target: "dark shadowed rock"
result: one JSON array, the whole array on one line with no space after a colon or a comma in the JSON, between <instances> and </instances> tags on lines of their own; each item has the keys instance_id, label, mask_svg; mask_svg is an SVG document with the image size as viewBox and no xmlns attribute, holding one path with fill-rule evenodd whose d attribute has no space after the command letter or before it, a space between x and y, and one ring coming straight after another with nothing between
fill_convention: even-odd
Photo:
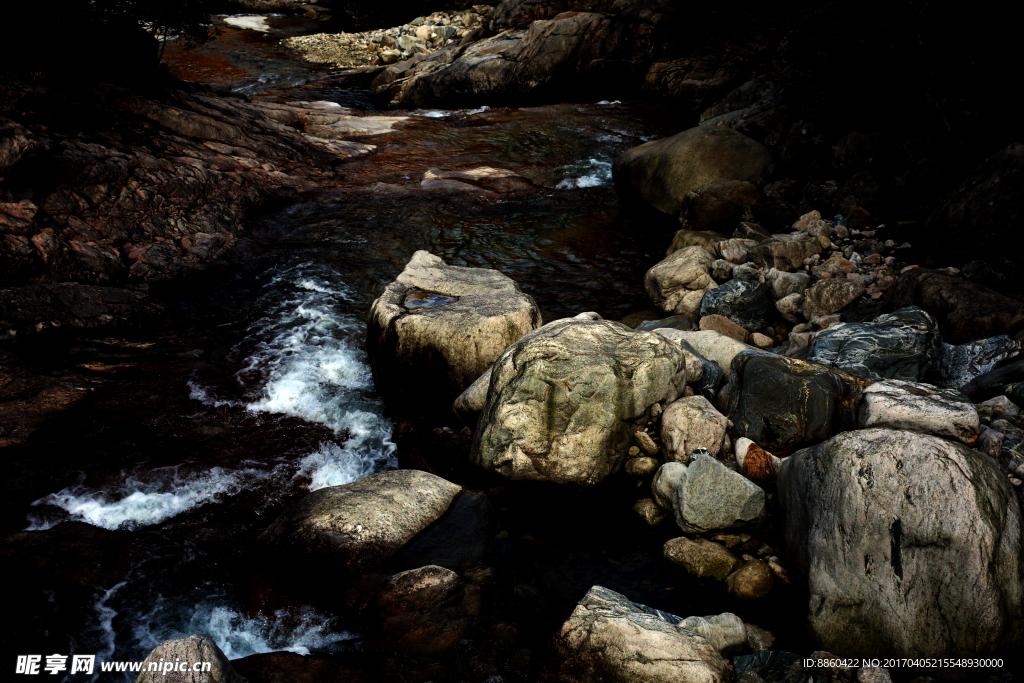
<instances>
[{"instance_id":1,"label":"dark shadowed rock","mask_svg":"<svg viewBox=\"0 0 1024 683\"><path fill-rule=\"evenodd\" d=\"M760 193L753 183L740 180L715 180L690 192L685 196L680 221L684 228L697 231L714 231L727 235L733 232L751 206L757 202Z\"/></svg>"},{"instance_id":2,"label":"dark shadowed rock","mask_svg":"<svg viewBox=\"0 0 1024 683\"><path fill-rule=\"evenodd\" d=\"M845 656L982 657L1024 638L1024 572L1021 510L1004 473L992 459L958 443L927 435L884 428L845 433L784 460L778 479L778 498L783 511L784 541L791 570L808 585L807 620L812 636L831 652ZM933 669L931 675L950 676L948 669Z\"/></svg>"},{"instance_id":3,"label":"dark shadowed rock","mask_svg":"<svg viewBox=\"0 0 1024 683\"><path fill-rule=\"evenodd\" d=\"M372 673L340 661L335 657L311 655L304 656L293 652L280 651L253 655L232 661L232 667L250 683L341 683L381 683L381 679Z\"/></svg>"},{"instance_id":4,"label":"dark shadowed rock","mask_svg":"<svg viewBox=\"0 0 1024 683\"><path fill-rule=\"evenodd\" d=\"M751 261L765 268L775 268L781 271L793 271L802 267L806 259L816 254L820 254L822 250L820 243L814 238L783 240L773 238L760 242L749 254Z\"/></svg>"},{"instance_id":5,"label":"dark shadowed rock","mask_svg":"<svg viewBox=\"0 0 1024 683\"><path fill-rule=\"evenodd\" d=\"M617 189L625 196L640 199L661 211L673 215L679 214L687 194L713 181L720 180L748 181L761 178L771 160L770 154L760 143L729 129L696 127L668 138L647 143L627 151L618 157L612 167Z\"/></svg>"},{"instance_id":6,"label":"dark shadowed rock","mask_svg":"<svg viewBox=\"0 0 1024 683\"><path fill-rule=\"evenodd\" d=\"M822 365L752 350L745 350L736 355L732 363L729 391L729 418L734 422L734 435L745 437L772 453L787 452L806 442L826 439L837 433L854 427L856 423L856 400L865 381L840 370L832 370Z\"/></svg>"},{"instance_id":7,"label":"dark shadowed rock","mask_svg":"<svg viewBox=\"0 0 1024 683\"><path fill-rule=\"evenodd\" d=\"M804 314L809 320L816 317L830 315L838 313L865 293L865 288L863 284L850 280L831 279L821 280L804 291Z\"/></svg>"},{"instance_id":8,"label":"dark shadowed rock","mask_svg":"<svg viewBox=\"0 0 1024 683\"><path fill-rule=\"evenodd\" d=\"M719 233L707 231L695 231L686 229L682 229L676 232L671 243L666 253L667 256L686 248L694 246L698 246L704 248L714 259L719 255L718 245L729 238Z\"/></svg>"},{"instance_id":9,"label":"dark shadowed rock","mask_svg":"<svg viewBox=\"0 0 1024 683\"><path fill-rule=\"evenodd\" d=\"M950 343L959 344L1000 335L1014 336L1024 329L1024 304L986 287L946 273L917 268L902 274L888 292L888 305L895 310L909 306L920 306L937 320L943 338Z\"/></svg>"},{"instance_id":10,"label":"dark shadowed rock","mask_svg":"<svg viewBox=\"0 0 1024 683\"><path fill-rule=\"evenodd\" d=\"M762 283L756 280L733 280L708 290L700 302L700 316L722 315L749 331L754 332L762 329L768 325L776 310L775 303L768 288Z\"/></svg>"},{"instance_id":11,"label":"dark shadowed rock","mask_svg":"<svg viewBox=\"0 0 1024 683\"><path fill-rule=\"evenodd\" d=\"M921 380L929 367L939 355L941 339L935 319L919 307L908 307L893 313L880 316L872 322L835 324L818 333L811 342L806 360L843 370L867 379L896 379L914 382Z\"/></svg>"},{"instance_id":12,"label":"dark shadowed rock","mask_svg":"<svg viewBox=\"0 0 1024 683\"><path fill-rule=\"evenodd\" d=\"M1020 341L1001 336L978 340L960 345L941 344L937 356L925 374L925 381L947 388L960 390L976 379L995 369L996 365L1019 354L1022 346Z\"/></svg>"},{"instance_id":13,"label":"dark shadowed rock","mask_svg":"<svg viewBox=\"0 0 1024 683\"><path fill-rule=\"evenodd\" d=\"M732 572L739 563L738 559L722 545L706 539L700 538L692 540L685 537L679 537L666 542L663 547L663 553L666 559L681 567L688 573L698 578L712 578L722 581Z\"/></svg>"},{"instance_id":14,"label":"dark shadowed rock","mask_svg":"<svg viewBox=\"0 0 1024 683\"><path fill-rule=\"evenodd\" d=\"M312 492L276 519L260 536L261 541L284 556L329 563L340 573L352 573L373 568L393 555L414 537L443 515L462 488L434 475L415 470L396 470L373 475L346 485L325 488Z\"/></svg>"}]
</instances>

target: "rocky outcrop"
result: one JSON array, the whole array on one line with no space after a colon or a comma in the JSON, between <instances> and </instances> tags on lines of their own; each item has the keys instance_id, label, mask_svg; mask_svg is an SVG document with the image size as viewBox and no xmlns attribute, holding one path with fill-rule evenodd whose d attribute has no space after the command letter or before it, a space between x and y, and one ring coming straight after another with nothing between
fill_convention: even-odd
<instances>
[{"instance_id":1,"label":"rocky outcrop","mask_svg":"<svg viewBox=\"0 0 1024 683\"><path fill-rule=\"evenodd\" d=\"M351 574L373 568L393 555L414 537L443 515L463 488L434 475L416 470L396 470L370 476L346 485L325 488L312 492L277 518L260 536L260 541L282 556L327 564L341 574Z\"/></svg>"},{"instance_id":2,"label":"rocky outcrop","mask_svg":"<svg viewBox=\"0 0 1024 683\"><path fill-rule=\"evenodd\" d=\"M331 103L251 103L241 99L178 91L151 100L111 86L96 86L78 95L82 99L45 114L52 125L45 127L0 122L0 174L17 180L19 196L0 206L0 329L6 336L119 324L158 311L150 302L147 286L242 258L253 247L244 240L248 219L260 206L294 200L332 178L337 162L374 149L363 142L347 141L387 133L402 117L357 117ZM118 130L133 130L130 142L110 130L81 124L89 120L118 120ZM33 112L32 101L4 106Z\"/></svg>"},{"instance_id":3,"label":"rocky outcrop","mask_svg":"<svg viewBox=\"0 0 1024 683\"><path fill-rule=\"evenodd\" d=\"M619 468L631 446L638 423L655 403L671 402L681 395L686 381L686 356L682 349L653 332L635 332L621 324L598 320L564 319L548 324L508 348L493 365L490 389L474 438L472 457L477 464L510 479L550 481L559 483L594 484Z\"/></svg>"},{"instance_id":4,"label":"rocky outcrop","mask_svg":"<svg viewBox=\"0 0 1024 683\"><path fill-rule=\"evenodd\" d=\"M984 286L944 272L915 268L901 275L889 291L888 304L893 310L915 305L922 308L937 320L942 337L948 342L959 344L1000 335L1014 336L1024 330L1024 304Z\"/></svg>"},{"instance_id":5,"label":"rocky outcrop","mask_svg":"<svg viewBox=\"0 0 1024 683\"><path fill-rule=\"evenodd\" d=\"M750 138L729 129L696 127L668 138L646 143L625 152L616 159L613 169L616 186L623 196L641 200L666 214L677 215L683 207L687 194L713 181L722 180L744 181L760 179L771 162L771 156L764 147Z\"/></svg>"},{"instance_id":6,"label":"rocky outcrop","mask_svg":"<svg viewBox=\"0 0 1024 683\"><path fill-rule=\"evenodd\" d=\"M569 683L588 683L595 681L622 683L641 681L652 683L676 683L683 681L706 683L726 683L728 679L728 663L706 637L683 626L683 619L630 601L620 594L600 586L595 586L584 597L556 636L555 644L562 661L558 674L559 680Z\"/></svg>"},{"instance_id":7,"label":"rocky outcrop","mask_svg":"<svg viewBox=\"0 0 1024 683\"><path fill-rule=\"evenodd\" d=\"M784 538L789 562L808 587L807 618L812 635L829 651L844 656L961 657L985 656L1024 637L1024 567L1021 510L1005 476L993 460L961 444L928 435L886 428L844 433L813 448L799 452L784 462L778 477L778 494L783 513ZM933 675L948 676L949 672L938 668Z\"/></svg>"},{"instance_id":8,"label":"rocky outcrop","mask_svg":"<svg viewBox=\"0 0 1024 683\"><path fill-rule=\"evenodd\" d=\"M367 348L377 389L392 406L402 410L424 412L447 411L452 402L488 369L505 349L541 323L540 313L532 298L522 293L513 281L496 270L450 266L427 251L417 251L401 273L372 305L367 326ZM437 399L425 402L422 397L430 395Z\"/></svg>"},{"instance_id":9,"label":"rocky outcrop","mask_svg":"<svg viewBox=\"0 0 1024 683\"><path fill-rule=\"evenodd\" d=\"M856 402L865 381L840 370L833 370L821 365L752 350L739 352L733 361L729 389L729 408L727 414L734 424L734 434L749 439L768 451L779 453L788 452L805 442L825 439L856 425Z\"/></svg>"},{"instance_id":10,"label":"rocky outcrop","mask_svg":"<svg viewBox=\"0 0 1024 683\"><path fill-rule=\"evenodd\" d=\"M192 683L198 679L208 683L247 683L245 679L234 670L226 657L211 637L206 635L193 635L185 638L163 641L144 660L136 683ZM196 664L210 664L210 669L197 675L190 667ZM188 670L173 670L180 663L187 663ZM151 665L158 667L156 671L149 671Z\"/></svg>"}]
</instances>

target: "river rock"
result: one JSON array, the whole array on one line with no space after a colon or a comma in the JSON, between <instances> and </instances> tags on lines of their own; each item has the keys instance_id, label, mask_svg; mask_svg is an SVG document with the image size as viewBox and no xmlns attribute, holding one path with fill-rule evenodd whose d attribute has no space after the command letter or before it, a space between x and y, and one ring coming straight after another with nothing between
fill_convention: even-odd
<instances>
[{"instance_id":1,"label":"river rock","mask_svg":"<svg viewBox=\"0 0 1024 683\"><path fill-rule=\"evenodd\" d=\"M803 294L797 293L792 293L776 301L776 309L783 318L788 321L794 323L799 323L803 319L802 315L802 311L804 300Z\"/></svg>"},{"instance_id":2,"label":"river rock","mask_svg":"<svg viewBox=\"0 0 1024 683\"><path fill-rule=\"evenodd\" d=\"M748 438L763 448L774 453L787 452L805 442L825 439L837 433L854 427L856 423L856 400L864 383L862 379L839 370L830 369L822 365L753 350L739 352L733 362L729 388L729 406L727 415L734 424L733 435Z\"/></svg>"},{"instance_id":3,"label":"river rock","mask_svg":"<svg viewBox=\"0 0 1024 683\"><path fill-rule=\"evenodd\" d=\"M928 381L942 387L959 390L977 378L991 371L1000 363L1019 354L1021 349L1021 342L1004 335L980 340L959 345L941 344L934 360L927 370L925 377Z\"/></svg>"},{"instance_id":4,"label":"river rock","mask_svg":"<svg viewBox=\"0 0 1024 683\"><path fill-rule=\"evenodd\" d=\"M1005 395L1011 400L1019 403L1019 399L1015 399L1015 394L1019 391L1020 383L1024 381L1024 359L1016 359L1001 367L998 367L972 380L962 387L960 391L978 402L1001 395Z\"/></svg>"},{"instance_id":5,"label":"river rock","mask_svg":"<svg viewBox=\"0 0 1024 683\"><path fill-rule=\"evenodd\" d=\"M692 230L705 230L728 234L732 232L752 205L756 203L760 194L756 186L751 182L732 180L715 180L691 191L684 197L680 220L683 226Z\"/></svg>"},{"instance_id":6,"label":"river rock","mask_svg":"<svg viewBox=\"0 0 1024 683\"><path fill-rule=\"evenodd\" d=\"M749 259L749 252L757 245L756 241L744 239L733 238L722 241L717 247L723 259L732 264L746 264Z\"/></svg>"},{"instance_id":7,"label":"river rock","mask_svg":"<svg viewBox=\"0 0 1024 683\"><path fill-rule=\"evenodd\" d=\"M679 346L652 332L634 332L620 323L569 319L552 322L509 348L494 364L488 397L474 437L472 457L479 466L513 480L534 480L581 484L595 484L620 467L632 443L637 423L655 403L673 401L682 394L686 380L686 356Z\"/></svg>"},{"instance_id":8,"label":"river rock","mask_svg":"<svg viewBox=\"0 0 1024 683\"><path fill-rule=\"evenodd\" d=\"M480 608L479 587L468 583L454 571L435 565L431 565L395 574L386 580L370 606L370 634L366 641L366 649L410 656L433 655L447 650L456 645L464 636Z\"/></svg>"},{"instance_id":9,"label":"river rock","mask_svg":"<svg viewBox=\"0 0 1024 683\"><path fill-rule=\"evenodd\" d=\"M1005 475L993 460L962 444L914 432L885 429L871 429L845 433L786 459L778 476L778 499L783 512L784 543L791 572L808 586L807 621L812 636L830 651L850 656L941 657L954 653L961 657L983 657L1024 638L1024 597L1021 511Z\"/></svg>"},{"instance_id":10,"label":"river rock","mask_svg":"<svg viewBox=\"0 0 1024 683\"><path fill-rule=\"evenodd\" d=\"M705 637L682 626L683 620L673 615L632 602L620 594L600 586L594 586L583 598L555 638L556 650L563 660L557 678L568 683L591 683L598 680L607 683L677 683L684 681L707 683L725 683L729 682L728 663Z\"/></svg>"},{"instance_id":11,"label":"river rock","mask_svg":"<svg viewBox=\"0 0 1024 683\"><path fill-rule=\"evenodd\" d=\"M706 231L694 231L686 229L682 229L676 232L670 245L666 252L667 256L686 248L694 246L698 246L704 248L712 257L717 259L720 255L718 245L727 239L727 237L718 233Z\"/></svg>"},{"instance_id":12,"label":"river rock","mask_svg":"<svg viewBox=\"0 0 1024 683\"><path fill-rule=\"evenodd\" d=\"M1014 336L1024 329L1024 304L991 289L965 279L943 272L919 268L915 268L903 273L888 291L888 305L895 309L911 306L918 306L936 318L943 338L950 343L959 344L1002 335Z\"/></svg>"},{"instance_id":13,"label":"river rock","mask_svg":"<svg viewBox=\"0 0 1024 683\"><path fill-rule=\"evenodd\" d=\"M692 396L677 400L666 408L661 418L660 437L667 451L666 456L669 461L688 463L692 452L698 448L706 448L714 457L719 454L724 444L728 427L728 419L716 410L709 400L703 396Z\"/></svg>"},{"instance_id":14,"label":"river rock","mask_svg":"<svg viewBox=\"0 0 1024 683\"><path fill-rule=\"evenodd\" d=\"M819 316L825 316L837 313L863 295L865 291L864 285L851 280L826 279L816 283L805 291L804 314L809 320Z\"/></svg>"},{"instance_id":15,"label":"river rock","mask_svg":"<svg viewBox=\"0 0 1024 683\"><path fill-rule=\"evenodd\" d=\"M662 476L661 469L651 489L656 491L655 500L668 498L678 525L685 533L698 534L755 526L763 521L766 514L764 490L709 455L694 454L689 465L680 471L677 466ZM677 463L667 463L662 469L669 466Z\"/></svg>"},{"instance_id":16,"label":"river rock","mask_svg":"<svg viewBox=\"0 0 1024 683\"><path fill-rule=\"evenodd\" d=\"M224 654L211 637L207 635L194 635L184 638L163 641L148 655L142 664L141 671L135 683L192 683L197 680L206 683L246 683L246 680L235 671ZM201 663L208 663L212 666L208 672L197 674L191 671L149 671L150 664L162 667L163 663L175 663L184 661L190 665Z\"/></svg>"},{"instance_id":17,"label":"river rock","mask_svg":"<svg viewBox=\"0 0 1024 683\"><path fill-rule=\"evenodd\" d=\"M753 600L760 599L767 595L774 586L774 574L766 562L762 560L754 560L748 562L731 574L726 579L726 585L730 594L740 599L747 600Z\"/></svg>"},{"instance_id":18,"label":"river rock","mask_svg":"<svg viewBox=\"0 0 1024 683\"><path fill-rule=\"evenodd\" d=\"M617 158L612 166L616 186L623 196L640 199L666 214L677 215L683 207L687 194L713 181L720 180L747 181L761 178L771 161L771 155L764 146L738 132L725 128L695 127L668 138L649 142L626 151Z\"/></svg>"},{"instance_id":19,"label":"river rock","mask_svg":"<svg viewBox=\"0 0 1024 683\"><path fill-rule=\"evenodd\" d=\"M695 319L705 293L716 285L710 274L710 269L713 259L704 248L693 246L673 253L647 271L644 280L645 290L656 307L663 311Z\"/></svg>"},{"instance_id":20,"label":"river rock","mask_svg":"<svg viewBox=\"0 0 1024 683\"><path fill-rule=\"evenodd\" d=\"M805 273L791 273L779 270L775 268L771 268L765 274L765 282L769 287L773 297L777 300L782 299L795 293L802 295L809 285L812 277Z\"/></svg>"},{"instance_id":21,"label":"river rock","mask_svg":"<svg viewBox=\"0 0 1024 683\"><path fill-rule=\"evenodd\" d=\"M438 257L422 250L416 252L403 271L372 305L367 328L367 348L377 390L390 402L405 409L431 412L448 408L457 397L482 375L508 346L541 324L540 312L532 298L524 294L512 280L495 270L449 266Z\"/></svg>"},{"instance_id":22,"label":"river rock","mask_svg":"<svg viewBox=\"0 0 1024 683\"><path fill-rule=\"evenodd\" d=\"M666 542L663 547L663 551L665 558L684 569L688 573L698 578L712 578L722 581L735 569L740 562L735 556L720 544L701 538L693 540L685 537L679 537Z\"/></svg>"},{"instance_id":23,"label":"river rock","mask_svg":"<svg viewBox=\"0 0 1024 683\"><path fill-rule=\"evenodd\" d=\"M981 420L990 422L994 420L1017 417L1020 413L1019 407L1015 404L1006 396L1002 395L982 402L975 406Z\"/></svg>"},{"instance_id":24,"label":"river rock","mask_svg":"<svg viewBox=\"0 0 1024 683\"><path fill-rule=\"evenodd\" d=\"M704 331L709 330L713 331L741 342L745 342L749 334L744 328L722 315L718 314L713 314L701 318L699 322L699 329Z\"/></svg>"},{"instance_id":25,"label":"river rock","mask_svg":"<svg viewBox=\"0 0 1024 683\"><path fill-rule=\"evenodd\" d=\"M935 319L919 307L909 307L893 313L880 316L872 322L836 324L818 333L810 344L807 359L834 368L838 368L867 379L899 379L913 382L923 379L926 370L939 354L941 339Z\"/></svg>"},{"instance_id":26,"label":"river rock","mask_svg":"<svg viewBox=\"0 0 1024 683\"><path fill-rule=\"evenodd\" d=\"M739 353L752 348L748 345L714 331L686 331L666 330L662 329L655 332L678 343L686 342L701 356L716 363L725 373L729 372L733 358Z\"/></svg>"},{"instance_id":27,"label":"river rock","mask_svg":"<svg viewBox=\"0 0 1024 683\"><path fill-rule=\"evenodd\" d=\"M656 526L662 523L667 517L665 511L651 498L644 498L639 500L634 504L633 509L649 526Z\"/></svg>"},{"instance_id":28,"label":"river rock","mask_svg":"<svg viewBox=\"0 0 1024 683\"><path fill-rule=\"evenodd\" d=\"M802 268L804 260L816 254L820 254L822 250L820 243L816 239L812 238L793 240L780 240L777 235L772 238L761 242L749 252L751 261L765 268L773 268L783 271L793 271Z\"/></svg>"},{"instance_id":29,"label":"river rock","mask_svg":"<svg viewBox=\"0 0 1024 683\"><path fill-rule=\"evenodd\" d=\"M711 274L714 280L719 283L723 283L733 279L733 273L734 265L723 259L717 259L712 263L711 270Z\"/></svg>"},{"instance_id":30,"label":"river rock","mask_svg":"<svg viewBox=\"0 0 1024 683\"><path fill-rule=\"evenodd\" d=\"M749 331L757 331L767 326L775 310L775 303L767 287L759 281L735 279L708 290L704 295L700 304L700 316L723 315Z\"/></svg>"},{"instance_id":31,"label":"river rock","mask_svg":"<svg viewBox=\"0 0 1024 683\"><path fill-rule=\"evenodd\" d=\"M278 517L260 536L260 541L282 554L336 566L339 573L352 573L372 568L393 555L414 537L443 515L461 490L460 486L428 473L416 470L395 470L369 476L348 484L320 489L309 494Z\"/></svg>"},{"instance_id":32,"label":"river rock","mask_svg":"<svg viewBox=\"0 0 1024 683\"><path fill-rule=\"evenodd\" d=\"M955 439L973 447L978 437L980 424L978 413L969 399L955 391L936 388L932 385L895 380L884 380L873 383L863 390L859 411L859 424L861 428L879 427L916 431Z\"/></svg>"}]
</instances>

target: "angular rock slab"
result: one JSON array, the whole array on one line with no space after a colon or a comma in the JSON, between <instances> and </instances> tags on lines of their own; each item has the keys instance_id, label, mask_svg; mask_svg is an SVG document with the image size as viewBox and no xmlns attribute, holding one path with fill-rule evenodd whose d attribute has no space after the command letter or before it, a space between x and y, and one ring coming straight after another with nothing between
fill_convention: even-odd
<instances>
[{"instance_id":1,"label":"angular rock slab","mask_svg":"<svg viewBox=\"0 0 1024 683\"><path fill-rule=\"evenodd\" d=\"M668 463L661 468L652 483L652 490L657 503L669 502L677 523L685 533L698 534L744 528L760 524L766 517L766 498L764 490L712 457L701 454L695 454L688 467L678 463Z\"/></svg>"},{"instance_id":2,"label":"angular rock slab","mask_svg":"<svg viewBox=\"0 0 1024 683\"><path fill-rule=\"evenodd\" d=\"M774 300L768 288L760 281L734 279L722 285L712 288L705 293L700 305L700 316L722 315L749 331L754 332L762 329L767 326L776 309Z\"/></svg>"},{"instance_id":3,"label":"angular rock slab","mask_svg":"<svg viewBox=\"0 0 1024 683\"><path fill-rule=\"evenodd\" d=\"M1005 475L992 459L956 442L907 431L871 429L841 434L813 448L801 451L784 462L778 478L778 499L783 512L784 543L790 570L808 584L807 622L814 637L829 651L842 656L983 657L1024 637L1024 572L1021 511ZM941 668L930 675L950 675Z\"/></svg>"},{"instance_id":4,"label":"angular rock slab","mask_svg":"<svg viewBox=\"0 0 1024 683\"><path fill-rule=\"evenodd\" d=\"M202 683L247 683L245 679L234 670L227 658L212 638L206 635L193 635L185 638L163 641L146 657L135 683L194 683L198 681ZM191 665L199 663L210 664L210 670L206 672L178 671L148 671L151 663L161 667L165 663L185 662Z\"/></svg>"},{"instance_id":5,"label":"angular rock slab","mask_svg":"<svg viewBox=\"0 0 1024 683\"><path fill-rule=\"evenodd\" d=\"M474 436L472 460L487 470L496 472L509 479L547 481L559 483L594 484L618 469L626 457L636 429L636 422L655 403L676 400L685 387L687 358L682 349L653 332L634 332L620 323L565 318L546 325L510 347L494 364L488 397Z\"/></svg>"},{"instance_id":6,"label":"angular rock slab","mask_svg":"<svg viewBox=\"0 0 1024 683\"><path fill-rule=\"evenodd\" d=\"M882 427L920 432L955 439L972 447L978 439L980 423L978 412L969 399L955 391L939 389L931 385L897 380L886 380L873 383L864 390L859 407L859 426L863 428Z\"/></svg>"},{"instance_id":7,"label":"angular rock slab","mask_svg":"<svg viewBox=\"0 0 1024 683\"><path fill-rule=\"evenodd\" d=\"M703 248L696 246L691 246L673 253L647 271L644 280L645 291L656 307L665 312L683 315L695 321L704 293L716 286L710 274L710 269L713 262L712 256Z\"/></svg>"},{"instance_id":8,"label":"angular rock slab","mask_svg":"<svg viewBox=\"0 0 1024 683\"><path fill-rule=\"evenodd\" d=\"M747 438L770 452L785 453L806 442L826 439L837 433L854 427L856 423L856 401L864 384L864 380L839 370L830 369L822 365L753 350L744 350L734 357L730 376L728 417L734 424L733 435Z\"/></svg>"},{"instance_id":9,"label":"angular rock slab","mask_svg":"<svg viewBox=\"0 0 1024 683\"><path fill-rule=\"evenodd\" d=\"M807 360L843 370L866 379L896 379L914 382L922 380L926 370L939 353L941 339L935 319L921 308L908 307L892 313L880 316L872 322L836 324L818 333L811 342Z\"/></svg>"},{"instance_id":10,"label":"angular rock slab","mask_svg":"<svg viewBox=\"0 0 1024 683\"><path fill-rule=\"evenodd\" d=\"M648 683L725 683L729 682L728 663L706 637L685 627L679 617L632 602L620 594L600 586L594 586L579 603L556 637L555 644L562 662L558 675L559 680L569 683L634 683L641 681Z\"/></svg>"},{"instance_id":11,"label":"angular rock slab","mask_svg":"<svg viewBox=\"0 0 1024 683\"><path fill-rule=\"evenodd\" d=\"M688 193L716 180L755 180L762 176L772 160L769 151L756 141L728 128L695 127L668 138L649 142L626 151L615 160L612 170L616 185L621 194L639 198L662 212L672 215L679 214Z\"/></svg>"},{"instance_id":12,"label":"angular rock slab","mask_svg":"<svg viewBox=\"0 0 1024 683\"><path fill-rule=\"evenodd\" d=\"M395 470L368 476L351 484L320 489L311 493L283 513L260 536L260 541L280 552L320 562L328 562L337 565L339 572L352 573L371 569L390 557L445 513L462 488L435 475L416 470Z\"/></svg>"},{"instance_id":13,"label":"angular rock slab","mask_svg":"<svg viewBox=\"0 0 1024 683\"><path fill-rule=\"evenodd\" d=\"M372 305L367 328L367 347L377 389L386 400L405 409L447 411L452 402L486 370L508 346L541 324L540 312L532 298L521 292L515 282L496 270L448 266L438 257L422 250L416 252L403 271Z\"/></svg>"},{"instance_id":14,"label":"angular rock slab","mask_svg":"<svg viewBox=\"0 0 1024 683\"><path fill-rule=\"evenodd\" d=\"M709 400L702 396L692 396L677 400L667 407L662 415L660 429L661 440L667 450L666 458L670 461L688 463L692 452L699 448L706 448L712 455L717 456L723 447L728 427L727 418L716 410Z\"/></svg>"}]
</instances>

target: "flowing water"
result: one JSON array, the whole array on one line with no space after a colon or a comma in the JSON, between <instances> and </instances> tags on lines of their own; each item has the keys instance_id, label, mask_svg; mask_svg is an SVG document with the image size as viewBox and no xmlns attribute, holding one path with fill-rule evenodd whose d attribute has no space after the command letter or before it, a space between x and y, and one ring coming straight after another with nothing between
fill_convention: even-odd
<instances>
[{"instance_id":1,"label":"flowing water","mask_svg":"<svg viewBox=\"0 0 1024 683\"><path fill-rule=\"evenodd\" d=\"M18 651L97 654L103 661L140 660L163 639L195 633L210 633L230 659L281 649L306 654L358 652L359 630L312 604L259 611L252 606L262 560L256 537L279 512L308 492L399 466L392 421L374 391L363 347L368 306L417 249L427 249L452 264L500 269L538 302L546 321L592 309L613 320L647 307L641 280L670 240L672 223L621 207L611 184L611 162L622 150L687 125L667 108L594 102L524 109L415 112L367 158L341 165L336 186L249 227L261 249L231 276L166 294L170 313L155 330L126 337L90 337L23 350L23 367L41 376L70 377L84 397L37 430L28 443L10 449L2 517L8 536L0 547L0 557L21 567L11 613L27 615ZM494 623L518 623L524 652L535 652L533 663L498 670L505 680L536 680L545 644L588 587L599 582L659 608L685 615L733 609L761 622L790 623L775 601L757 607L709 602L706 592L666 568L659 552L662 533L648 530L629 513L629 494L613 505L591 494L529 487L481 493L453 522L473 529L467 549L444 549L446 539L426 539L404 561L415 567L448 551L453 569L482 568L496 577L487 594ZM268 93L365 106L367 93L332 88L330 74L294 62L275 47L284 31L313 30L310 24L273 20L285 26L275 33L231 28L205 49L187 55L170 48L172 74L246 94ZM420 183L428 169L461 170L484 166L501 168L527 180L510 193L438 188ZM463 674L463 678L484 681L494 672Z\"/></svg>"}]
</instances>

